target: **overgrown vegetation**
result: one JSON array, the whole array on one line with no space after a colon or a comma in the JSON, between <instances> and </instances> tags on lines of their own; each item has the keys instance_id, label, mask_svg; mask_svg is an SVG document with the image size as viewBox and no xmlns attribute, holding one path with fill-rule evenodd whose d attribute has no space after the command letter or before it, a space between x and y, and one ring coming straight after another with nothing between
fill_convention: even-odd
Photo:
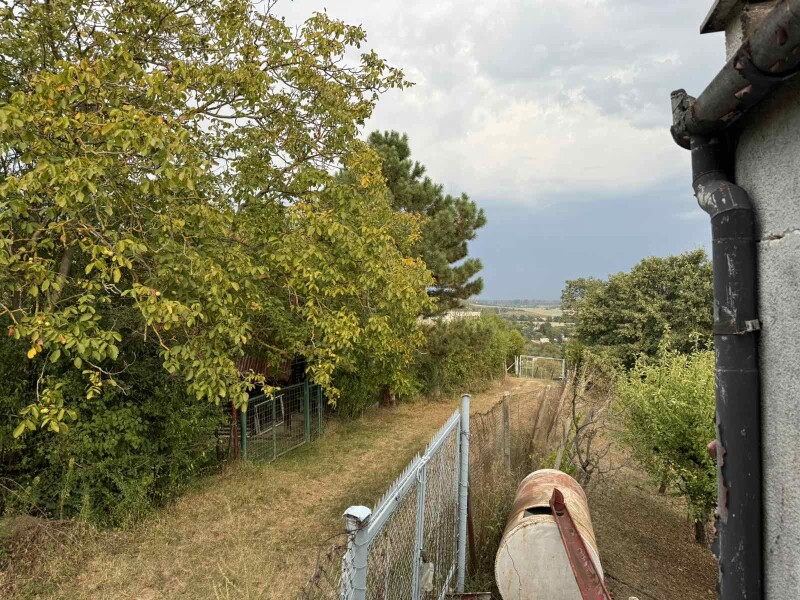
<instances>
[{"instance_id":1,"label":"overgrown vegetation","mask_svg":"<svg viewBox=\"0 0 800 600\"><path fill-rule=\"evenodd\" d=\"M101 524L122 525L178 492L195 473L214 462L214 432L230 402L244 410L252 388L273 383L235 366L243 355L263 360L271 369L301 356L308 373L342 414L356 414L380 397L407 398L420 391L452 389L458 359L469 357L470 381L499 376L513 336L495 322L451 330L474 351L441 342L436 331L422 328L419 316L442 311L481 289L479 261L467 258L467 243L486 219L469 197L446 195L411 158L406 137L393 132L359 140L360 131L383 91L408 86L401 72L362 48L366 32L317 12L296 29L274 14L275 1L217 0L51 0L18 3L0 9L0 323L8 334L0 346L0 366L6 386L0 392L0 476L11 482L0 495L0 510L20 509L55 517L77 517ZM449 359L445 368L433 370L427 356Z\"/></svg>"},{"instance_id":2,"label":"overgrown vegetation","mask_svg":"<svg viewBox=\"0 0 800 600\"><path fill-rule=\"evenodd\" d=\"M616 402L625 426L623 437L640 463L664 488L671 487L687 501L698 541L705 541L705 527L716 500L715 466L705 447L714 437L714 353L710 350L713 300L711 266L704 251L698 250L678 256L644 259L629 272L612 275L605 281L593 278L584 278L568 281L562 296L562 309L576 319L576 339L568 344L567 357L574 368L580 369L580 363L591 357L594 386L586 397ZM589 408L573 412L571 432L581 431L583 421L590 425L596 415ZM596 470L598 466L579 457L578 464ZM590 443L593 434L584 440Z\"/></svg>"},{"instance_id":3,"label":"overgrown vegetation","mask_svg":"<svg viewBox=\"0 0 800 600\"><path fill-rule=\"evenodd\" d=\"M0 311L7 338L1 348L5 387L0 394L2 475L15 482L2 497L7 506L30 507L50 516L80 516L96 522L119 524L179 490L183 482L211 459L220 401L243 406L260 377L238 372L236 360L246 354L276 365L299 355L306 359L310 376L325 388L331 401L347 405L332 376L369 357L370 368L393 393L408 395L417 389L411 365L423 337L417 318L432 307L427 291L434 279L414 249L421 238L422 216L394 209L379 155L357 136L383 90L407 86L402 74L370 51L358 53L366 33L318 12L296 30L272 13L273 5L244 0L166 0L114 2L103 0L52 0L17 3L0 10Z\"/></svg>"},{"instance_id":4,"label":"overgrown vegetation","mask_svg":"<svg viewBox=\"0 0 800 600\"><path fill-rule=\"evenodd\" d=\"M492 316L483 316L479 318L449 321L437 319L428 320L423 328L424 340L411 364L413 387L413 393L438 397L456 394L465 390L478 391L485 389L494 381L503 378L505 370L524 349L524 340L519 332L501 318ZM385 394L390 389L386 382L386 372L368 355L364 355L348 369L340 369L336 375L337 385L348 400L339 407L339 414L345 416L358 415L366 408L380 401L391 404L396 397L386 398Z\"/></svg>"},{"instance_id":5,"label":"overgrown vegetation","mask_svg":"<svg viewBox=\"0 0 800 600\"><path fill-rule=\"evenodd\" d=\"M161 504L183 490L193 477L216 461L214 429L222 422L222 408L212 403L192 401L181 381L171 377L160 366L160 358L147 344L133 343L122 348L121 357L129 367L117 376L118 386L104 388L99 395L89 400L82 394L83 386L79 373L67 368L58 374L64 395L75 398L73 405L80 417L66 432L58 435L39 430L18 439L12 438L10 428L0 431L4 479L0 496L0 512L12 511L63 518L76 516L94 524L125 526L149 512L154 504ZM35 383L24 363L1 360L0 379L9 383L0 390L0 412L11 415L28 401ZM8 351L14 340L0 340L0 357L15 356Z\"/></svg>"},{"instance_id":6,"label":"overgrown vegetation","mask_svg":"<svg viewBox=\"0 0 800 600\"><path fill-rule=\"evenodd\" d=\"M626 426L625 438L633 451L634 455L656 480L674 486L686 500L694 522L697 542L705 542L705 528L716 501L716 466L707 449L708 443L715 438L714 423L715 402L714 395L714 352L706 350L687 355L663 347L656 359L641 357L628 374L620 379L616 387L616 394L622 404Z\"/></svg>"},{"instance_id":7,"label":"overgrown vegetation","mask_svg":"<svg viewBox=\"0 0 800 600\"><path fill-rule=\"evenodd\" d=\"M421 391L435 395L450 394L465 390L477 390L485 388L491 381L504 377L506 365L513 364L514 356L521 353L524 347L524 340L520 333L500 318L484 316L480 318L437 323L427 328L425 342L421 348L421 353L415 364L415 377Z\"/></svg>"}]
</instances>

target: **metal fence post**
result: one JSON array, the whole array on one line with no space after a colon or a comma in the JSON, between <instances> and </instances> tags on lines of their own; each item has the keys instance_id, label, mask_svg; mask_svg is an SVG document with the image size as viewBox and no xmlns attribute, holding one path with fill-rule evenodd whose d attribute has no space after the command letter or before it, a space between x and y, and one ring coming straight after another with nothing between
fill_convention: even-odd
<instances>
[{"instance_id":1,"label":"metal fence post","mask_svg":"<svg viewBox=\"0 0 800 600\"><path fill-rule=\"evenodd\" d=\"M351 506L344 513L346 528L349 535L347 549L342 559L341 600L366 600L366 593L368 556L369 546L363 528L369 519L372 513L369 508L362 506Z\"/></svg>"},{"instance_id":2,"label":"metal fence post","mask_svg":"<svg viewBox=\"0 0 800 600\"><path fill-rule=\"evenodd\" d=\"M420 578L424 535L424 520L425 504L426 482L426 469L424 461L418 475L416 516L415 545L413 559L412 586L412 600L420 600L421 596Z\"/></svg>"},{"instance_id":3,"label":"metal fence post","mask_svg":"<svg viewBox=\"0 0 800 600\"><path fill-rule=\"evenodd\" d=\"M460 431L461 440L460 451L459 490L459 519L456 578L456 592L464 593L466 558L467 528L467 507L469 479L469 423L470 397L467 393L461 397L462 402L460 420L461 424Z\"/></svg>"},{"instance_id":4,"label":"metal fence post","mask_svg":"<svg viewBox=\"0 0 800 600\"><path fill-rule=\"evenodd\" d=\"M311 441L311 424L310 403L309 384L307 380L306 380L303 387L304 407L305 442L308 443Z\"/></svg>"},{"instance_id":5,"label":"metal fence post","mask_svg":"<svg viewBox=\"0 0 800 600\"><path fill-rule=\"evenodd\" d=\"M243 459L247 459L247 413L243 408L241 411L240 409L241 425L241 454Z\"/></svg>"},{"instance_id":6,"label":"metal fence post","mask_svg":"<svg viewBox=\"0 0 800 600\"><path fill-rule=\"evenodd\" d=\"M323 397L321 385L316 387L317 393L318 427L318 438L322 435L324 430Z\"/></svg>"},{"instance_id":7,"label":"metal fence post","mask_svg":"<svg viewBox=\"0 0 800 600\"><path fill-rule=\"evenodd\" d=\"M272 461L277 457L277 424L276 420L277 416L276 405L276 399L273 394L271 403L272 405L272 438L273 454Z\"/></svg>"},{"instance_id":8,"label":"metal fence post","mask_svg":"<svg viewBox=\"0 0 800 600\"><path fill-rule=\"evenodd\" d=\"M510 394L508 391L504 391L502 401L502 407L503 429L502 433L504 466L507 472L511 472L511 436L510 409L509 400Z\"/></svg>"}]
</instances>

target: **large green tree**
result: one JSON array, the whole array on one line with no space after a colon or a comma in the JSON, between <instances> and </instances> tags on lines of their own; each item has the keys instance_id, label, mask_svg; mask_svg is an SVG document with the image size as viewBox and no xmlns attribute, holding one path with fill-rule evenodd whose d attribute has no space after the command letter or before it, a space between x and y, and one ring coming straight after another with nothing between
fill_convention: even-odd
<instances>
[{"instance_id":1,"label":"large green tree","mask_svg":"<svg viewBox=\"0 0 800 600\"><path fill-rule=\"evenodd\" d=\"M336 398L330 375L350 353L370 351L400 385L420 337L416 319L428 306L429 273L414 251L421 237L416 216L395 211L381 174L379 156L357 137L383 89L405 86L402 74L368 51L353 62L344 59L365 42L365 31L317 13L295 30L254 0L32 0L4 5L0 12L0 315L14 341L5 359L25 364L24 409L18 432L43 426L63 430L77 403L59 376L69 364L85 381L84 401L102 395L137 358L125 350L143 342L156 349L164 367L198 400L245 402L250 381L241 379L234 362L245 352L278 361L299 352L308 357L311 373ZM348 181L334 175L343 168L355 176Z\"/></svg>"},{"instance_id":2,"label":"large green tree","mask_svg":"<svg viewBox=\"0 0 800 600\"><path fill-rule=\"evenodd\" d=\"M594 277L582 277L571 280L567 280L561 295L561 309L568 315L574 315L578 308L579 303L587 296L591 293L603 287L604 281Z\"/></svg>"},{"instance_id":3,"label":"large green tree","mask_svg":"<svg viewBox=\"0 0 800 600\"><path fill-rule=\"evenodd\" d=\"M576 322L575 335L580 342L588 345L609 347L629 367L639 354L655 356L665 337L674 349L689 352L694 348L693 333L700 334L701 343L709 343L712 331L712 309L713 303L712 268L705 251L701 249L675 256L645 258L629 271L612 275L605 281L590 278L568 281L562 297L564 307L573 311Z\"/></svg>"},{"instance_id":4,"label":"large green tree","mask_svg":"<svg viewBox=\"0 0 800 600\"><path fill-rule=\"evenodd\" d=\"M421 238L415 246L415 253L422 258L432 273L434 282L429 291L438 300L436 310L441 312L460 305L462 301L481 292L483 285L482 279L476 276L482 268L481 260L468 257L468 242L476 237L476 231L486 223L485 213L467 195L453 196L444 193L442 185L434 183L425 173L425 167L412 159L407 135L392 131L372 133L369 137L369 144L377 150L383 161L382 172L391 193L392 205L396 210L425 217Z\"/></svg>"}]
</instances>

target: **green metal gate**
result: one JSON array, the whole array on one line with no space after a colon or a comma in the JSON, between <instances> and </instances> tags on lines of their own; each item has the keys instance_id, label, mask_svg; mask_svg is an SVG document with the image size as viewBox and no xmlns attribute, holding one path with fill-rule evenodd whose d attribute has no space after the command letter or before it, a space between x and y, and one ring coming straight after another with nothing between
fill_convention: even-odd
<instances>
[{"instance_id":1,"label":"green metal gate","mask_svg":"<svg viewBox=\"0 0 800 600\"><path fill-rule=\"evenodd\" d=\"M251 460L270 461L302 445L310 442L321 436L324 430L324 398L321 386L308 382L303 382L275 390L271 393L250 398L246 412L240 412L239 432L242 457Z\"/></svg>"}]
</instances>

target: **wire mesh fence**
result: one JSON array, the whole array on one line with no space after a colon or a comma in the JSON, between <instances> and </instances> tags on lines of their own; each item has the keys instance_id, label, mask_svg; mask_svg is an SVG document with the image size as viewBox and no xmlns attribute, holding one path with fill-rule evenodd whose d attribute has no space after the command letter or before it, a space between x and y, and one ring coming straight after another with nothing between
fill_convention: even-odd
<instances>
[{"instance_id":1,"label":"wire mesh fence","mask_svg":"<svg viewBox=\"0 0 800 600\"><path fill-rule=\"evenodd\" d=\"M230 456L259 461L270 461L292 450L321 436L324 431L325 421L324 395L320 386L306 381L274 390L270 393L249 398L247 410L243 412L232 410L233 416L229 424L217 430L218 447L219 451Z\"/></svg>"},{"instance_id":2,"label":"wire mesh fence","mask_svg":"<svg viewBox=\"0 0 800 600\"><path fill-rule=\"evenodd\" d=\"M534 378L564 380L566 376L566 360L559 358L522 355L515 357L516 374L520 377L527 378Z\"/></svg>"},{"instance_id":3,"label":"wire mesh fence","mask_svg":"<svg viewBox=\"0 0 800 600\"><path fill-rule=\"evenodd\" d=\"M456 428L437 452L430 457L426 466L424 509L424 527L421 548L421 558L424 564L429 565L430 581L422 586L423 598L438 598L441 591L448 590L457 564L458 519L459 513L458 483L459 477L458 467L459 455L458 429Z\"/></svg>"},{"instance_id":4,"label":"wire mesh fence","mask_svg":"<svg viewBox=\"0 0 800 600\"><path fill-rule=\"evenodd\" d=\"M367 558L366 587L364 597L369 599L414 598L415 578L418 578L414 557L416 544L417 512L418 499L421 495L417 485L404 489L396 498L389 499L396 504L393 513L369 543ZM355 596L357 585L343 586L343 599Z\"/></svg>"},{"instance_id":5,"label":"wire mesh fence","mask_svg":"<svg viewBox=\"0 0 800 600\"><path fill-rule=\"evenodd\" d=\"M355 535L353 549L343 562L356 565L351 582L344 581L341 598L356 600L424 599L441 598L450 589L457 567L457 552L459 504L460 414L457 410L434 437L422 455L417 456L385 494L361 529Z\"/></svg>"},{"instance_id":6,"label":"wire mesh fence","mask_svg":"<svg viewBox=\"0 0 800 600\"><path fill-rule=\"evenodd\" d=\"M472 415L470 424L469 571L468 589L485 591L493 589L494 560L518 484L530 472L548 463L556 423L564 398L564 384L554 383L538 391L506 396L486 412Z\"/></svg>"},{"instance_id":7,"label":"wire mesh fence","mask_svg":"<svg viewBox=\"0 0 800 600\"><path fill-rule=\"evenodd\" d=\"M362 600L430 600L443 598L453 588L457 572L460 504L461 418L457 410L433 438L423 453L415 458L389 488L373 510L363 507L349 507L346 512L348 534L346 543L339 537L318 560L317 568L303 590L302 598Z\"/></svg>"},{"instance_id":8,"label":"wire mesh fence","mask_svg":"<svg viewBox=\"0 0 800 600\"><path fill-rule=\"evenodd\" d=\"M350 533L342 533L319 555L316 569L300 596L306 599L337 599L364 598L372 600L442 599L456 586L458 541L460 430L457 413L434 438L424 454L415 458L372 511L360 506L365 511L363 524L351 519ZM469 552L468 590L489 590L493 588L492 574L495 555L515 491L520 480L532 470L548 462L557 422L565 397L563 384L555 382L541 390L502 397L489 411L469 416L469 515L467 537Z\"/></svg>"},{"instance_id":9,"label":"wire mesh fence","mask_svg":"<svg viewBox=\"0 0 800 600\"><path fill-rule=\"evenodd\" d=\"M319 385L303 382L276 390L269 394L250 398L247 411L242 414L242 457L254 460L272 460L285 453L318 437L322 433L324 426L323 394Z\"/></svg>"}]
</instances>

